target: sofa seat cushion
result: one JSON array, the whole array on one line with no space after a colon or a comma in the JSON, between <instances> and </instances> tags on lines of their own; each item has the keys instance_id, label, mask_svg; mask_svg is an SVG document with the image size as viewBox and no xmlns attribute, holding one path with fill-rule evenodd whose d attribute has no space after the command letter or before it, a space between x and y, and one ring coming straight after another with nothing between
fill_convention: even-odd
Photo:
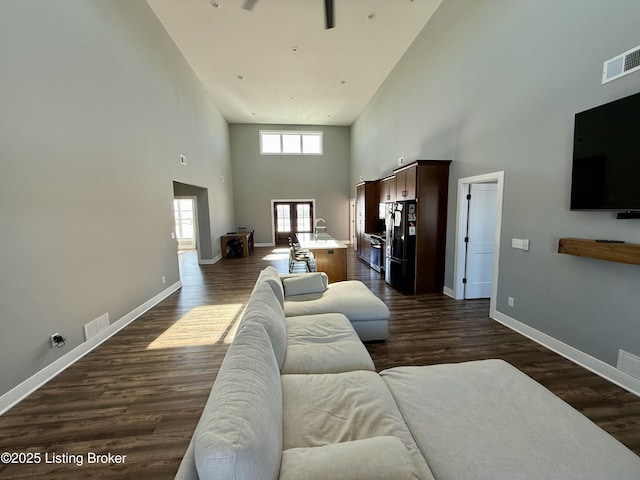
<instances>
[{"instance_id":1,"label":"sofa seat cushion","mask_svg":"<svg viewBox=\"0 0 640 480\"><path fill-rule=\"evenodd\" d=\"M387 387L378 374L370 371L355 371L335 374L282 375L283 415L283 450L294 448L309 448L382 436L393 436L399 438L408 450L414 466L420 474L420 478L433 479L430 470L413 439Z\"/></svg>"},{"instance_id":2,"label":"sofa seat cushion","mask_svg":"<svg viewBox=\"0 0 640 480\"><path fill-rule=\"evenodd\" d=\"M390 315L389 310L385 303L373 294L369 288L360 281L351 280L331 283L324 292L284 297L284 308L285 316L292 316L309 315L321 313L342 313L347 316L362 340L384 340L387 334L388 320Z\"/></svg>"},{"instance_id":3,"label":"sofa seat cushion","mask_svg":"<svg viewBox=\"0 0 640 480\"><path fill-rule=\"evenodd\" d=\"M507 363L499 359L458 364L423 367L398 367L383 371L381 375L391 391L405 419L436 478L454 478L458 480L476 480L551 479L576 480L614 478L618 480L640 478L640 458L573 408L535 381Z\"/></svg>"},{"instance_id":4,"label":"sofa seat cushion","mask_svg":"<svg viewBox=\"0 0 640 480\"><path fill-rule=\"evenodd\" d=\"M390 436L381 436L365 439L345 442L310 448L295 448L284 451L281 460L280 480L333 480L337 479L346 480L419 480L420 478L406 447L400 439Z\"/></svg>"},{"instance_id":5,"label":"sofa seat cushion","mask_svg":"<svg viewBox=\"0 0 640 480\"><path fill-rule=\"evenodd\" d=\"M278 479L282 447L282 394L279 369L268 336L262 325L252 323L244 326L235 337L224 359L195 432L195 463L199 479L209 479L232 478L237 480Z\"/></svg>"},{"instance_id":6,"label":"sofa seat cushion","mask_svg":"<svg viewBox=\"0 0 640 480\"><path fill-rule=\"evenodd\" d=\"M281 374L328 373L337 373L356 370L375 370L375 366L366 348L361 341L346 316L338 313L323 314L293 317L286 318L287 343L285 360L281 370Z\"/></svg>"}]
</instances>

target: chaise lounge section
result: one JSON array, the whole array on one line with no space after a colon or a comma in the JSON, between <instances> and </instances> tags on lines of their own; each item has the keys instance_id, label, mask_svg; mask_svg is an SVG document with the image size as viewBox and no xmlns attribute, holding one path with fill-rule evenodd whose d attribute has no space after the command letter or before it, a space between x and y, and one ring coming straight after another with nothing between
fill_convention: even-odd
<instances>
[{"instance_id":1,"label":"chaise lounge section","mask_svg":"<svg viewBox=\"0 0 640 480\"><path fill-rule=\"evenodd\" d=\"M327 275L322 272L279 275L276 269L272 267L268 267L261 272L259 281L265 280L270 284L281 301L286 317L327 313L342 313L349 319L353 327L362 341L375 341L386 340L388 333L388 322L390 314L389 310L385 303L377 297L360 281L352 280L329 283Z\"/></svg>"}]
</instances>

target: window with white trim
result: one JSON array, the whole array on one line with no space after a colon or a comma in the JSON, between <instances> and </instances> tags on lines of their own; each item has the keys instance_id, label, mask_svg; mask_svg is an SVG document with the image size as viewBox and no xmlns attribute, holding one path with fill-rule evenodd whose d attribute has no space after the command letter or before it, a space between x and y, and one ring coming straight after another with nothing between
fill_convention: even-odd
<instances>
[{"instance_id":1,"label":"window with white trim","mask_svg":"<svg viewBox=\"0 0 640 480\"><path fill-rule=\"evenodd\" d=\"M260 130L260 154L265 155L323 155L323 132L299 131L272 131Z\"/></svg>"}]
</instances>

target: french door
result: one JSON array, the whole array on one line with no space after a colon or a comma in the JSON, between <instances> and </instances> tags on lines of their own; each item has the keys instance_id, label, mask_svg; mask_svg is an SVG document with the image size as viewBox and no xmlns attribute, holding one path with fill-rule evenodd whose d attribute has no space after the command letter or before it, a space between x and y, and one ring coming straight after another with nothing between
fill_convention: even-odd
<instances>
[{"instance_id":1,"label":"french door","mask_svg":"<svg viewBox=\"0 0 640 480\"><path fill-rule=\"evenodd\" d=\"M286 245L289 237L293 238L296 233L311 233L313 230L313 201L295 201L290 202L282 201L278 201L274 203L274 221L275 241L276 245Z\"/></svg>"}]
</instances>

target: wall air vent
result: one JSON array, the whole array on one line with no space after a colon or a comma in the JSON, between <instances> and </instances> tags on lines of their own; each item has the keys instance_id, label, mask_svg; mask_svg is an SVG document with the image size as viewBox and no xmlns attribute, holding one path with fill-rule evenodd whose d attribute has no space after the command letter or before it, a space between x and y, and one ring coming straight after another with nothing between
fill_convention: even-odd
<instances>
[{"instance_id":1,"label":"wall air vent","mask_svg":"<svg viewBox=\"0 0 640 480\"><path fill-rule=\"evenodd\" d=\"M604 62L602 82L603 84L621 77L633 72L640 70L640 45L611 59Z\"/></svg>"}]
</instances>

